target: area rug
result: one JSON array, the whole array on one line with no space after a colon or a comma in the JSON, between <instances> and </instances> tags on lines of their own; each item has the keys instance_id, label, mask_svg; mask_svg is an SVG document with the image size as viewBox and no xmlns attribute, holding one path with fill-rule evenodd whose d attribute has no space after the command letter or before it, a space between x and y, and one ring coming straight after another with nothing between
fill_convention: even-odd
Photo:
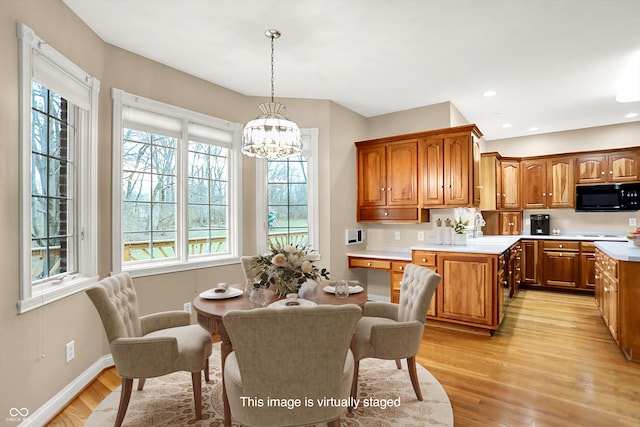
<instances>
[{"instance_id":1,"label":"area rug","mask_svg":"<svg viewBox=\"0 0 640 427\"><path fill-rule=\"evenodd\" d=\"M360 362L359 399L368 399L371 404L367 407L361 407L341 417L341 425L348 427L394 427L453 426L453 412L448 396L440 384L424 367L416 365L424 401L418 401L415 396L405 364L401 370L397 369L394 361L388 361L373 359L365 359ZM144 427L153 426L176 427L183 426L212 427L222 426L223 412L221 397L222 387L220 364L220 347L218 343L214 347L210 362L210 381L202 386L203 412L203 420L196 421L191 386L191 375L185 371L147 380L143 391L138 391L136 380L124 422L122 427ZM113 426L120 398L120 387L99 404L87 421L85 426L94 427ZM390 402L385 408L382 402Z\"/></svg>"}]
</instances>

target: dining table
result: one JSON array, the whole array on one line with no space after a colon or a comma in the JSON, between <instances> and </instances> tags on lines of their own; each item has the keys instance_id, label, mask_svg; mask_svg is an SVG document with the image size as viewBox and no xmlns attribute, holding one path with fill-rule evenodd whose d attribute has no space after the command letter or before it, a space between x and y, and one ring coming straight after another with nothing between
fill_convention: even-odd
<instances>
[{"instance_id":1,"label":"dining table","mask_svg":"<svg viewBox=\"0 0 640 427\"><path fill-rule=\"evenodd\" d=\"M233 350L232 343L222 321L224 314L232 310L250 310L258 307L250 301L250 296L244 292L245 283L230 284L228 291L233 297L225 298L221 296L210 298L203 297L204 292L194 299L192 304L197 316L197 323L212 334L218 335L221 342L221 369L223 385L222 392L224 426L231 426L231 415L224 383L224 373L225 359ZM367 294L366 287L359 288L360 292L352 293L343 298L339 298L332 292L325 291L326 287L319 284L305 289L304 300L311 301L317 305L328 304L332 305L355 304L362 307L367 300ZM269 289L264 289L265 299L265 307L284 299ZM282 309L286 309L285 305Z\"/></svg>"}]
</instances>

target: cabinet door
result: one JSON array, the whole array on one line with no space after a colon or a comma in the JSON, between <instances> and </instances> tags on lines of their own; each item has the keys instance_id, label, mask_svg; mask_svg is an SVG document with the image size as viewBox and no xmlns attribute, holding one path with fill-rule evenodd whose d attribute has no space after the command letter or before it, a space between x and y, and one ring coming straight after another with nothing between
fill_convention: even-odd
<instances>
[{"instance_id":1,"label":"cabinet door","mask_svg":"<svg viewBox=\"0 0 640 427\"><path fill-rule=\"evenodd\" d=\"M444 174L443 170L444 162L443 158L444 154L444 138L437 138L420 141L419 156L419 166L422 176L422 205L427 206L440 206L444 204Z\"/></svg>"},{"instance_id":2,"label":"cabinet door","mask_svg":"<svg viewBox=\"0 0 640 427\"><path fill-rule=\"evenodd\" d=\"M500 232L501 235L517 235L521 234L521 212L499 212Z\"/></svg>"},{"instance_id":3,"label":"cabinet door","mask_svg":"<svg viewBox=\"0 0 640 427\"><path fill-rule=\"evenodd\" d=\"M473 170L471 178L471 182L473 187L473 206L478 207L480 206L481 199L481 195L480 164L480 145L478 140L472 137L472 166Z\"/></svg>"},{"instance_id":4,"label":"cabinet door","mask_svg":"<svg viewBox=\"0 0 640 427\"><path fill-rule=\"evenodd\" d=\"M575 204L574 162L572 157L566 157L562 158L557 158L549 159L548 164L547 194L548 200L547 206L550 208L573 208Z\"/></svg>"},{"instance_id":5,"label":"cabinet door","mask_svg":"<svg viewBox=\"0 0 640 427\"><path fill-rule=\"evenodd\" d=\"M601 183L605 183L607 178L605 170L607 169L606 155L590 155L584 156L576 157L575 161L576 171L576 184Z\"/></svg>"},{"instance_id":6,"label":"cabinet door","mask_svg":"<svg viewBox=\"0 0 640 427\"><path fill-rule=\"evenodd\" d=\"M519 189L520 167L519 162L509 161L501 161L501 188L502 194L501 207L505 209L520 209L520 193Z\"/></svg>"},{"instance_id":7,"label":"cabinet door","mask_svg":"<svg viewBox=\"0 0 640 427\"><path fill-rule=\"evenodd\" d=\"M618 342L618 282L612 278L609 283L608 300L609 306L608 327L611 334L615 341Z\"/></svg>"},{"instance_id":8,"label":"cabinet door","mask_svg":"<svg viewBox=\"0 0 640 427\"><path fill-rule=\"evenodd\" d=\"M444 205L451 206L457 205L462 206L469 206L470 202L469 195L469 188L470 166L470 135L459 135L461 136L447 137L444 141Z\"/></svg>"},{"instance_id":9,"label":"cabinet door","mask_svg":"<svg viewBox=\"0 0 640 427\"><path fill-rule=\"evenodd\" d=\"M487 325L492 325L493 291L497 278L494 258L486 256L467 254L457 254L446 253L438 255L438 270L442 277L442 281L439 287L438 303L437 307L438 317Z\"/></svg>"},{"instance_id":10,"label":"cabinet door","mask_svg":"<svg viewBox=\"0 0 640 427\"><path fill-rule=\"evenodd\" d=\"M611 182L619 182L638 181L638 152L631 152L627 153L612 154L608 156L608 180Z\"/></svg>"},{"instance_id":11,"label":"cabinet door","mask_svg":"<svg viewBox=\"0 0 640 427\"><path fill-rule=\"evenodd\" d=\"M362 147L358 149L358 207L386 206L386 147L382 145L368 147Z\"/></svg>"},{"instance_id":12,"label":"cabinet door","mask_svg":"<svg viewBox=\"0 0 640 427\"><path fill-rule=\"evenodd\" d=\"M417 206L418 202L417 181L417 141L413 140L405 142L389 144L386 155L387 157L387 171L386 180L387 206L412 205Z\"/></svg>"},{"instance_id":13,"label":"cabinet door","mask_svg":"<svg viewBox=\"0 0 640 427\"><path fill-rule=\"evenodd\" d=\"M577 252L544 251L544 280L543 284L546 286L555 286L577 288L577 278L579 257Z\"/></svg>"},{"instance_id":14,"label":"cabinet door","mask_svg":"<svg viewBox=\"0 0 640 427\"><path fill-rule=\"evenodd\" d=\"M402 261L391 261L391 274L390 299L392 303L399 303L399 299L401 284L402 279L404 274L404 270L408 262Z\"/></svg>"},{"instance_id":15,"label":"cabinet door","mask_svg":"<svg viewBox=\"0 0 640 427\"><path fill-rule=\"evenodd\" d=\"M539 256L538 241L532 240L522 240L522 256L521 260L522 264L522 282L528 285L540 285L538 270L539 262Z\"/></svg>"},{"instance_id":16,"label":"cabinet door","mask_svg":"<svg viewBox=\"0 0 640 427\"><path fill-rule=\"evenodd\" d=\"M545 208L547 205L547 199L546 160L534 160L532 161L524 161L521 165L522 170L523 204L523 209L536 209Z\"/></svg>"}]
</instances>

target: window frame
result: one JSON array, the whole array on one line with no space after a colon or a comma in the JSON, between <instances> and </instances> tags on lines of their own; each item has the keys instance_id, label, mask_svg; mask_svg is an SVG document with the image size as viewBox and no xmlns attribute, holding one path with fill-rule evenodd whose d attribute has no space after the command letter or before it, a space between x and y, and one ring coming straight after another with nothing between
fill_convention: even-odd
<instances>
[{"instance_id":1,"label":"window frame","mask_svg":"<svg viewBox=\"0 0 640 427\"><path fill-rule=\"evenodd\" d=\"M318 144L319 128L305 128L300 130L303 146L302 154L307 158L308 178L307 187L308 195L307 205L308 207L308 219L309 229L308 246L314 253L315 257L320 258L318 180L318 173L319 167L318 160ZM268 240L268 213L266 207L268 206L267 193L267 165L268 159L256 159L256 228L257 232L256 241L256 247L259 253L265 253L269 251Z\"/></svg>"},{"instance_id":2,"label":"window frame","mask_svg":"<svg viewBox=\"0 0 640 427\"><path fill-rule=\"evenodd\" d=\"M100 82L79 67L35 34L33 30L22 23L17 23L17 32L19 47L19 108L20 182L19 186L20 202L20 287L16 310L20 314L81 291L97 281L97 178L98 102ZM31 191L32 173L31 169L32 127L32 80L37 80L44 86L67 100L76 107L77 115L73 157L75 161L76 203L73 212L77 234L73 250L77 253L77 272L59 274L47 279L39 280L37 284L32 281L31 214Z\"/></svg>"},{"instance_id":3,"label":"window frame","mask_svg":"<svg viewBox=\"0 0 640 427\"><path fill-rule=\"evenodd\" d=\"M112 268L114 272L127 271L134 277L190 270L239 263L242 239L242 201L241 197L242 179L242 158L240 149L241 143L242 124L234 123L172 105L135 95L116 88L112 88L113 111L112 134L113 144L112 155ZM123 113L125 107L163 115L175 120L179 120L181 124L180 136L177 140L176 190L177 216L176 257L170 259L136 263L127 265L123 260L122 197L122 167ZM185 237L188 236L188 158L189 124L200 125L230 133L233 141L227 146L229 154L228 163L229 186L228 191L229 214L228 221L228 253L221 255L212 254L208 256L189 256Z\"/></svg>"}]
</instances>

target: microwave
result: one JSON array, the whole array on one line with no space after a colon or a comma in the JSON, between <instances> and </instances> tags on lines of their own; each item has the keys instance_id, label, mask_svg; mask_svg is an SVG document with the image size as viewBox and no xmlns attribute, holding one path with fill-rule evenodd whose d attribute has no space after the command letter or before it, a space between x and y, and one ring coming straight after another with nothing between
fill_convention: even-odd
<instances>
[{"instance_id":1,"label":"microwave","mask_svg":"<svg viewBox=\"0 0 640 427\"><path fill-rule=\"evenodd\" d=\"M591 211L598 212L629 211L636 211L640 209L639 199L640 187L640 183L624 183L620 184L584 185L576 186L576 211L581 212L587 212Z\"/></svg>"}]
</instances>

